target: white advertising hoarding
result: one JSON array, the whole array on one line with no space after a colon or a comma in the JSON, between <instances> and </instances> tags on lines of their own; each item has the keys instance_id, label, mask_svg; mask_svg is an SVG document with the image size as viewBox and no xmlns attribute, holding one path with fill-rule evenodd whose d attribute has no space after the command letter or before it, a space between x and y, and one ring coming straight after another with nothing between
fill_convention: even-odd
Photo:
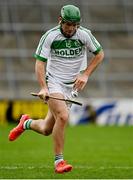
<instances>
[{"instance_id":1,"label":"white advertising hoarding","mask_svg":"<svg viewBox=\"0 0 133 180\"><path fill-rule=\"evenodd\" d=\"M72 105L70 116L70 120L69 121L70 125L85 124L91 123L91 122L95 123L94 122L99 125L120 125L118 126L127 125L133 125L133 99L119 99L115 100L107 99L93 99L87 100L85 99L82 107L76 105Z\"/></svg>"}]
</instances>

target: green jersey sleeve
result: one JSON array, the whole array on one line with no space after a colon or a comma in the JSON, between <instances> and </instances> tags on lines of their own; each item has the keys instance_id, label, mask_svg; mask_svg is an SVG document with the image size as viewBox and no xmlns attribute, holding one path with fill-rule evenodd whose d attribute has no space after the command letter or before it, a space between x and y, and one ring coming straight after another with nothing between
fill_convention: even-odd
<instances>
[{"instance_id":1,"label":"green jersey sleeve","mask_svg":"<svg viewBox=\"0 0 133 180\"><path fill-rule=\"evenodd\" d=\"M48 33L45 33L41 38L39 42L38 46L34 55L35 58L41 61L45 61L43 62L47 61L50 54L50 49L51 45L50 41L51 43L50 37Z\"/></svg>"}]
</instances>

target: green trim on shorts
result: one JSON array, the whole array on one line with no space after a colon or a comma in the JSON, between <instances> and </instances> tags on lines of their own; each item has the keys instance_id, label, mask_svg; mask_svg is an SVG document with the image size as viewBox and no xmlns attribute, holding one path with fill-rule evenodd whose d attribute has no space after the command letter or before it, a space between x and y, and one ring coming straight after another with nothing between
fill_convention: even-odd
<instances>
[{"instance_id":1,"label":"green trim on shorts","mask_svg":"<svg viewBox=\"0 0 133 180\"><path fill-rule=\"evenodd\" d=\"M63 84L70 85L70 84L74 84L75 81L71 82L63 82Z\"/></svg>"}]
</instances>

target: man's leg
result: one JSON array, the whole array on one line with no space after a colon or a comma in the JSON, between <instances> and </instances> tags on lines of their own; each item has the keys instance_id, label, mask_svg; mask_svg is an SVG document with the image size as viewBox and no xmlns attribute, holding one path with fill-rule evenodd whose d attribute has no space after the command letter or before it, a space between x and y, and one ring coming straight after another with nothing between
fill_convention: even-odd
<instances>
[{"instance_id":1,"label":"man's leg","mask_svg":"<svg viewBox=\"0 0 133 180\"><path fill-rule=\"evenodd\" d=\"M50 135L52 132L54 124L55 124L55 120L51 112L50 111L49 109L47 115L45 118L46 119L34 120L32 121L30 125L30 129L31 129L37 132L46 136Z\"/></svg>"},{"instance_id":2,"label":"man's leg","mask_svg":"<svg viewBox=\"0 0 133 180\"><path fill-rule=\"evenodd\" d=\"M54 145L55 161L55 171L58 173L62 173L66 172L71 171L72 167L72 166L68 164L63 160L63 156L64 142L65 128L68 122L69 117L69 113L68 108L65 102L57 100L53 100L51 98L48 102L48 103L50 110L54 117L55 121L55 122L52 133ZM61 98L63 98L63 95L58 93L54 93L50 95Z\"/></svg>"},{"instance_id":3,"label":"man's leg","mask_svg":"<svg viewBox=\"0 0 133 180\"><path fill-rule=\"evenodd\" d=\"M18 125L10 131L9 136L9 140L12 141L13 141L19 137L26 129L30 129L35 131L41 134L46 135L46 136L51 134L52 132L55 121L53 116L49 110L45 119L34 120L30 119L31 118L27 115L24 115L22 116Z\"/></svg>"}]
</instances>

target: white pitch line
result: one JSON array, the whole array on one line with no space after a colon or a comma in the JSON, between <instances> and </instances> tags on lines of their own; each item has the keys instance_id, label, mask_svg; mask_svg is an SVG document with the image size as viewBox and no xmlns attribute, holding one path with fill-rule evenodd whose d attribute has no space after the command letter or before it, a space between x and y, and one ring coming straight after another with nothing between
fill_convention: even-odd
<instances>
[{"instance_id":1,"label":"white pitch line","mask_svg":"<svg viewBox=\"0 0 133 180\"><path fill-rule=\"evenodd\" d=\"M74 169L133 169L133 166L112 166L106 167L102 166L98 167L88 166L74 166Z\"/></svg>"},{"instance_id":2,"label":"white pitch line","mask_svg":"<svg viewBox=\"0 0 133 180\"><path fill-rule=\"evenodd\" d=\"M53 169L53 167L51 166L46 165L44 166L0 166L0 170L10 170L21 169L25 169L25 168L30 170L35 169L46 169L44 168L49 169ZM102 170L109 169L124 169L122 170L126 169L124 170L129 169L133 169L133 166L112 166L106 167L102 166L98 167L90 166L74 166L74 169L89 169L87 170L92 169L98 169Z\"/></svg>"},{"instance_id":3,"label":"white pitch line","mask_svg":"<svg viewBox=\"0 0 133 180\"><path fill-rule=\"evenodd\" d=\"M30 170L31 169L39 169L37 168L41 169L48 168L49 169L53 167L47 166L0 166L0 169L12 170L19 169L25 169L25 168Z\"/></svg>"}]
</instances>

